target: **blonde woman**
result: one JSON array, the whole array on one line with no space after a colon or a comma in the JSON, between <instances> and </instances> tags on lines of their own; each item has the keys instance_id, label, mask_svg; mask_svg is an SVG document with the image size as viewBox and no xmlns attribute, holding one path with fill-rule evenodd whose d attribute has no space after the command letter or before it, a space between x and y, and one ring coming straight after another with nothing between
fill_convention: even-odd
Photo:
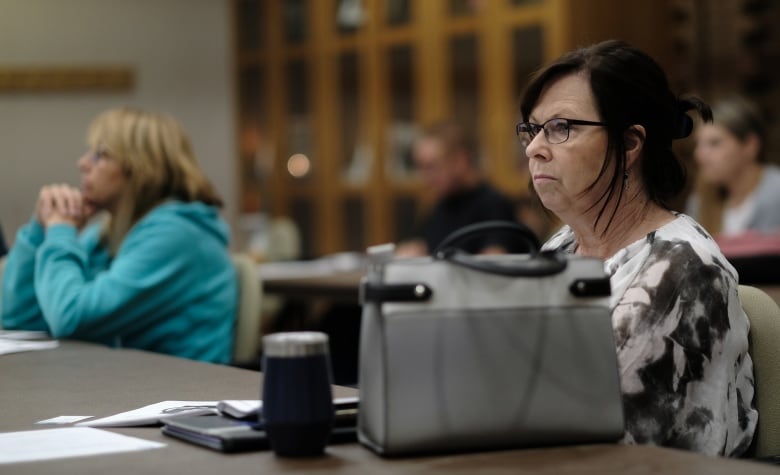
<instances>
[{"instance_id":1,"label":"blonde woman","mask_svg":"<svg viewBox=\"0 0 780 475\"><path fill-rule=\"evenodd\" d=\"M737 96L720 100L713 108L713 123L703 125L697 133L697 142L694 157L699 167L699 191L689 199L686 211L701 221L714 235L723 253L731 259L750 256L780 254L780 167L770 163L766 147L767 137L764 119L758 107L745 99ZM751 268L737 267L741 275L749 281L761 277L753 276Z\"/></svg>"},{"instance_id":2,"label":"blonde woman","mask_svg":"<svg viewBox=\"0 0 780 475\"><path fill-rule=\"evenodd\" d=\"M237 280L228 252L228 228L217 212L222 201L197 165L187 134L175 120L165 115L124 108L104 112L90 125L88 136L89 151L77 161L82 178L80 190L65 184L42 187L32 220L19 231L8 257L3 284L2 326L6 329L46 330L55 338L71 338L159 352L208 362L229 362L232 346L232 331L237 302ZM85 224L97 211L106 211L109 218L92 227Z\"/></svg>"},{"instance_id":3,"label":"blonde woman","mask_svg":"<svg viewBox=\"0 0 780 475\"><path fill-rule=\"evenodd\" d=\"M699 177L702 184L716 189L715 199L705 202L698 194L691 197L688 210L714 232L722 236L734 236L750 231L761 233L780 233L780 167L769 163L766 148L766 130L764 120L757 106L737 96L719 101L713 107L713 123L703 125L697 133L697 142L694 157L699 167Z\"/></svg>"}]
</instances>

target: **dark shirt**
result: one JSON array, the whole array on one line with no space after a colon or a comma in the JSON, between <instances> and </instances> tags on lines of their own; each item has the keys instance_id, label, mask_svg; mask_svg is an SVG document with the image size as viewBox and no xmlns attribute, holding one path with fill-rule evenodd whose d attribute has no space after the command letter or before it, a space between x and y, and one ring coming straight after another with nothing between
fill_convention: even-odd
<instances>
[{"instance_id":1,"label":"dark shirt","mask_svg":"<svg viewBox=\"0 0 780 475\"><path fill-rule=\"evenodd\" d=\"M449 234L465 226L480 222L492 220L516 221L515 212L515 207L512 201L486 183L482 183L473 188L456 193L440 200L421 224L417 235L425 241L428 247L428 251L432 252ZM502 232L498 232L464 242L460 247L464 251L476 254L490 246L500 246L510 252L527 252L526 246L515 236Z\"/></svg>"}]
</instances>

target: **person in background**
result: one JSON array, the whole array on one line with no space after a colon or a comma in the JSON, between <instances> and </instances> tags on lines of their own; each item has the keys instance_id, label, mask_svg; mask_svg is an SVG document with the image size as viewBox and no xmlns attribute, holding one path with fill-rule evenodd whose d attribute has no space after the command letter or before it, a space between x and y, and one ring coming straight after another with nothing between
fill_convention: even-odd
<instances>
[{"instance_id":1,"label":"person in background","mask_svg":"<svg viewBox=\"0 0 780 475\"><path fill-rule=\"evenodd\" d=\"M188 138L178 121L165 115L121 107L104 112L94 120L88 130L88 151L77 161L81 176L81 189L60 183L42 187L31 222L19 230L6 264L2 290L2 326L6 329L45 330L56 338L71 338L157 352L198 360L221 363L229 363L238 293L237 277L228 252L228 227L217 213L222 201L197 164ZM108 212L106 221L87 226L88 221L98 211Z\"/></svg>"},{"instance_id":2,"label":"person in background","mask_svg":"<svg viewBox=\"0 0 780 475\"><path fill-rule=\"evenodd\" d=\"M451 122L440 122L425 129L413 146L413 159L426 190L431 193L436 201L432 209L419 225L415 237L400 243L396 250L398 256L407 257L428 255L452 232L470 224L493 220L515 221L516 211L512 202L487 183L480 171L474 143L461 126ZM463 243L462 249L471 253L494 254L523 251L525 247L502 232Z\"/></svg>"},{"instance_id":3,"label":"person in background","mask_svg":"<svg viewBox=\"0 0 780 475\"><path fill-rule=\"evenodd\" d=\"M663 445L713 454L739 456L750 446L758 416L753 404L754 388L752 362L748 352L749 323L738 298L736 272L721 253L713 238L690 217L670 211L668 202L685 187L684 169L672 151L672 141L689 135L694 124L687 112L695 109L706 121L711 118L709 107L695 98L678 99L670 89L664 72L653 59L641 51L620 41L607 41L567 53L537 73L524 93L517 133L525 144L534 191L544 206L560 218L565 225L543 245L543 249L602 259L612 285L611 306L626 424L624 443Z\"/></svg>"},{"instance_id":4,"label":"person in background","mask_svg":"<svg viewBox=\"0 0 780 475\"><path fill-rule=\"evenodd\" d=\"M701 220L703 224L715 234L724 252L728 255L740 248L760 252L773 242L773 252L780 253L780 167L767 162L765 121L756 105L739 96L718 101L713 108L713 123L703 125L698 131L694 157L699 167L699 180L703 190L689 199L687 211Z\"/></svg>"}]
</instances>

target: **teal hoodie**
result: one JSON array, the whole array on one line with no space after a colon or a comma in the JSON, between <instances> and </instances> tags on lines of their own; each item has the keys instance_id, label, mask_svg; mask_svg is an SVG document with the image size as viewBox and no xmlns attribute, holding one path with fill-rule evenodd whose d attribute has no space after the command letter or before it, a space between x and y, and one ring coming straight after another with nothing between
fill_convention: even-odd
<instances>
[{"instance_id":1,"label":"teal hoodie","mask_svg":"<svg viewBox=\"0 0 780 475\"><path fill-rule=\"evenodd\" d=\"M151 210L131 228L113 259L100 240L100 225L90 226L79 235L75 227L63 224L51 226L48 230L34 219L20 230L7 259L2 286L2 324L5 329L45 330L55 338L70 338L102 343L110 346L142 349L203 361L223 363L229 362L233 343L233 332L238 296L237 277L227 249L229 230L215 208L198 202L168 201Z\"/></svg>"}]
</instances>

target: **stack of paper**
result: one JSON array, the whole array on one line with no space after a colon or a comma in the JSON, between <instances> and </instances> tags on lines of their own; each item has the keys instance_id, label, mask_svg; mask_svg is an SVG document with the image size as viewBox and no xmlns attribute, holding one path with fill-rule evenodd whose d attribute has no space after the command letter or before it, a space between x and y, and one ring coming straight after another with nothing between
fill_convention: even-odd
<instances>
[{"instance_id":1,"label":"stack of paper","mask_svg":"<svg viewBox=\"0 0 780 475\"><path fill-rule=\"evenodd\" d=\"M173 400L169 401L164 401L99 419L89 421L81 422L75 425L83 426L102 427L125 427L155 425L159 424L162 418L180 415L200 415L213 414L217 413L217 401L186 401Z\"/></svg>"},{"instance_id":2,"label":"stack of paper","mask_svg":"<svg viewBox=\"0 0 780 475\"><path fill-rule=\"evenodd\" d=\"M103 418L76 423L80 426L103 427L125 427L155 425L160 424L162 419L181 415L195 416L193 415L222 414L238 419L244 419L257 418L262 408L262 401L258 400L190 401L170 400L149 405ZM342 397L333 399L335 406L358 404L358 397Z\"/></svg>"}]
</instances>

